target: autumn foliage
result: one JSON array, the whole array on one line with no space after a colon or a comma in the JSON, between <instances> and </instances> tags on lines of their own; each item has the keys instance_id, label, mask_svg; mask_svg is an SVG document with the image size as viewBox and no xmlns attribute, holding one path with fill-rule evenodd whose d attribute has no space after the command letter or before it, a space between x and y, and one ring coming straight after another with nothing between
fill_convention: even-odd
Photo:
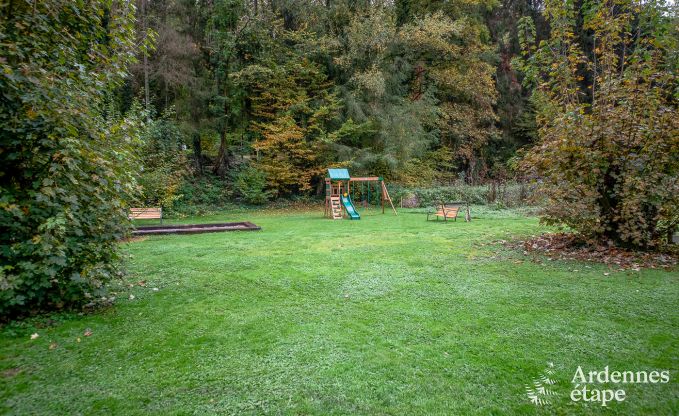
<instances>
[{"instance_id":1,"label":"autumn foliage","mask_svg":"<svg viewBox=\"0 0 679 416\"><path fill-rule=\"evenodd\" d=\"M247 68L237 75L246 86L250 96L253 119L251 130L255 138L253 146L256 152L255 166L266 174L268 186L277 195L293 190L298 193L311 191L313 181L322 175L329 160L329 145L333 140L330 133L338 116L339 103L330 83L317 65L301 57L296 57L282 65L269 68L254 66Z\"/></svg>"},{"instance_id":2,"label":"autumn foliage","mask_svg":"<svg viewBox=\"0 0 679 416\"><path fill-rule=\"evenodd\" d=\"M677 33L666 13L656 3L626 0L597 2L577 10L572 3L547 1L545 14L551 26L551 37L537 46L530 37L524 39L530 55L526 69L537 85L534 100L538 109L539 142L525 155L524 166L536 177L546 201L545 221L549 224L564 224L592 240L638 248L650 248L662 245L679 222L679 115L677 111ZM583 17L585 30L592 34L589 50L576 37L577 16Z\"/></svg>"}]
</instances>

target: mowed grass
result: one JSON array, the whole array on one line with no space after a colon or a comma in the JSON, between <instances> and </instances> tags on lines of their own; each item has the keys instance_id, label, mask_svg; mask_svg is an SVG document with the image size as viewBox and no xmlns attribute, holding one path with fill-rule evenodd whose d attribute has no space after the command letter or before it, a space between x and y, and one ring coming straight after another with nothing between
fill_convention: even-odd
<instances>
[{"instance_id":1,"label":"mowed grass","mask_svg":"<svg viewBox=\"0 0 679 416\"><path fill-rule=\"evenodd\" d=\"M396 216L365 211L362 221L324 220L320 212L234 212L178 222L254 221L263 231L161 236L125 244L131 256L129 283L144 281L146 286L120 289L115 307L89 315L56 315L48 326L45 318L6 326L0 335L1 411L12 414L305 414L330 415L505 414L679 414L679 272L671 271L610 272L605 266L527 258L490 242L544 232L536 219L511 211L492 211L476 208L474 222L426 222L424 214L403 210ZM571 380L578 365L585 370L671 370L671 382L664 384L594 386L598 388L625 388L627 400L606 406L570 402ZM530 404L524 388L544 371L549 362L554 363L557 395L547 407Z\"/></svg>"}]
</instances>

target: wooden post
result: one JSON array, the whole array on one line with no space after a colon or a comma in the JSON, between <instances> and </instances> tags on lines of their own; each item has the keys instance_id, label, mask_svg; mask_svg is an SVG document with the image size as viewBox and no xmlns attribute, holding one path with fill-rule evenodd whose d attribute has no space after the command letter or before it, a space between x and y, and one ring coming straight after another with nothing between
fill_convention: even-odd
<instances>
[{"instance_id":1,"label":"wooden post","mask_svg":"<svg viewBox=\"0 0 679 416\"><path fill-rule=\"evenodd\" d=\"M388 191L385 184L384 185L384 181L381 182L383 192L385 197L389 202L395 215L397 215L397 211L396 211L392 201L388 193Z\"/></svg>"},{"instance_id":2,"label":"wooden post","mask_svg":"<svg viewBox=\"0 0 679 416\"><path fill-rule=\"evenodd\" d=\"M381 202L382 212L384 215L385 211L384 202L385 197L384 190L384 186L383 181L380 180L379 182L382 188L380 193L381 195Z\"/></svg>"}]
</instances>

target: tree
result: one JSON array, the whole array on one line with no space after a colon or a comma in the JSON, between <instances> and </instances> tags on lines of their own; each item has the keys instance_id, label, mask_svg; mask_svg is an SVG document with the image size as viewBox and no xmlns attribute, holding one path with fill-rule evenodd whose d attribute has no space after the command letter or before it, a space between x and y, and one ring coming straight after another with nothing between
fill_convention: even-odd
<instances>
[{"instance_id":1,"label":"tree","mask_svg":"<svg viewBox=\"0 0 679 416\"><path fill-rule=\"evenodd\" d=\"M544 219L548 224L565 224L592 240L642 249L657 248L671 229L678 223L679 189L679 127L678 100L676 15L661 2L644 2L633 0L609 0L575 7L573 2L546 1L545 15L551 27L551 38L539 46L526 43L533 53L527 57L526 72L537 85L535 96L539 141L526 155L524 165L540 182L540 188L547 201ZM591 37L592 51L585 51L576 34L578 20Z\"/></svg>"},{"instance_id":2,"label":"tree","mask_svg":"<svg viewBox=\"0 0 679 416\"><path fill-rule=\"evenodd\" d=\"M417 2L401 2L395 18L393 9L377 7L353 18L346 29L340 56L335 60L347 78L343 90L346 116L360 125L366 134L355 153L354 164L382 173L407 172L420 159L425 158L429 150L445 147L452 150L457 165L467 171L470 180L479 176L483 148L495 132L493 65L486 59L490 49L483 39L487 30L479 19L459 15L458 10L442 4L421 4ZM472 2L470 7L481 7L481 2ZM403 15L409 9L413 15Z\"/></svg>"},{"instance_id":3,"label":"tree","mask_svg":"<svg viewBox=\"0 0 679 416\"><path fill-rule=\"evenodd\" d=\"M534 37L540 40L549 36L549 28L541 14L543 0L502 0L499 6L485 17L493 42L497 45L496 78L497 101L496 110L498 118L497 126L500 133L491 140L485 150L494 175L499 174L507 165L507 161L514 156L519 148L533 144L536 138L535 112L530 100L533 89L531 85L522 85L523 75L515 58L520 57L522 48L519 39L522 27L522 18L529 17L534 26Z\"/></svg>"},{"instance_id":4,"label":"tree","mask_svg":"<svg viewBox=\"0 0 679 416\"><path fill-rule=\"evenodd\" d=\"M254 137L253 147L257 153L254 166L266 174L269 186L276 195L311 191L315 180L319 179L330 160L330 144L335 140L332 133L337 126L339 104L332 84L318 66L304 57L294 53L290 53L265 67L257 64L248 66L234 76L234 80L245 89L250 102L251 131ZM284 35L283 42L293 42L296 40ZM298 41L304 41L304 35L296 36Z\"/></svg>"},{"instance_id":5,"label":"tree","mask_svg":"<svg viewBox=\"0 0 679 416\"><path fill-rule=\"evenodd\" d=\"M141 188L141 206L160 206L164 208L171 208L175 200L180 198L178 191L184 177L188 172L185 154L183 148L183 136L176 125L172 120L174 116L172 107L160 118L148 122L142 137L143 144L139 149L141 170L138 181Z\"/></svg>"},{"instance_id":6,"label":"tree","mask_svg":"<svg viewBox=\"0 0 679 416\"><path fill-rule=\"evenodd\" d=\"M202 173L204 160L200 136L201 131L213 128L208 105L214 83L210 79L208 68L208 55L206 45L206 30L212 5L212 1L202 0L136 0L137 8L142 14L138 20L139 42L153 40L153 51L140 50L142 64L133 64L130 69L133 76L128 81L127 89L144 89L144 96L148 103L150 116L166 113L171 107L175 110L173 120L165 118L163 122L176 124L188 139L186 144L192 144L195 172Z\"/></svg>"},{"instance_id":7,"label":"tree","mask_svg":"<svg viewBox=\"0 0 679 416\"><path fill-rule=\"evenodd\" d=\"M231 81L230 75L240 69L247 54L247 42L242 41L251 28L252 18L245 13L244 4L238 0L218 0L213 6L207 35L211 40L208 45L210 52L211 73L214 81L214 88L211 106L220 136L219 150L213 169L213 174L223 174L228 164L229 129L237 125L242 111L242 93Z\"/></svg>"},{"instance_id":8,"label":"tree","mask_svg":"<svg viewBox=\"0 0 679 416\"><path fill-rule=\"evenodd\" d=\"M483 150L494 135L496 118L493 107L495 103L496 93L493 76L495 71L493 65L484 58L490 48L482 40L487 29L477 21L466 17L454 20L446 16L440 11L422 18L418 18L402 28L401 36L403 40L402 50L409 56L414 68L412 99L418 99L425 83L429 82L432 86L433 95L440 104L437 124L440 143L453 151L460 165L465 171L470 182L478 178L483 160Z\"/></svg>"},{"instance_id":9,"label":"tree","mask_svg":"<svg viewBox=\"0 0 679 416\"><path fill-rule=\"evenodd\" d=\"M137 165L133 150L137 143L143 114L138 105L127 119L118 115L112 102L114 89L120 85L135 54L134 8L130 2L107 1L73 2L66 0L54 0L47 2L11 2L0 5L0 31L4 52L0 60L0 163L3 167L0 177L0 314L4 317L46 308L60 308L95 301L105 295L104 284L121 273L119 261L119 241L128 231L126 203L136 192L134 173Z\"/></svg>"}]
</instances>

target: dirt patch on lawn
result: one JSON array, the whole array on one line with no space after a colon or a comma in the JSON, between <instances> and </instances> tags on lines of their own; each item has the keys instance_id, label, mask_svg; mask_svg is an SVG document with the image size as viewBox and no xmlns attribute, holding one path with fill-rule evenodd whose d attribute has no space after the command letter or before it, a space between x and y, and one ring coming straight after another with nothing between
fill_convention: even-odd
<instances>
[{"instance_id":1,"label":"dirt patch on lawn","mask_svg":"<svg viewBox=\"0 0 679 416\"><path fill-rule=\"evenodd\" d=\"M127 243L142 242L149 238L146 236L134 236L132 237L126 238L122 240L122 242Z\"/></svg>"},{"instance_id":2,"label":"dirt patch on lawn","mask_svg":"<svg viewBox=\"0 0 679 416\"><path fill-rule=\"evenodd\" d=\"M0 371L0 376L3 378L11 378L17 375L22 371L21 368L17 367L15 368L11 368Z\"/></svg>"}]
</instances>

